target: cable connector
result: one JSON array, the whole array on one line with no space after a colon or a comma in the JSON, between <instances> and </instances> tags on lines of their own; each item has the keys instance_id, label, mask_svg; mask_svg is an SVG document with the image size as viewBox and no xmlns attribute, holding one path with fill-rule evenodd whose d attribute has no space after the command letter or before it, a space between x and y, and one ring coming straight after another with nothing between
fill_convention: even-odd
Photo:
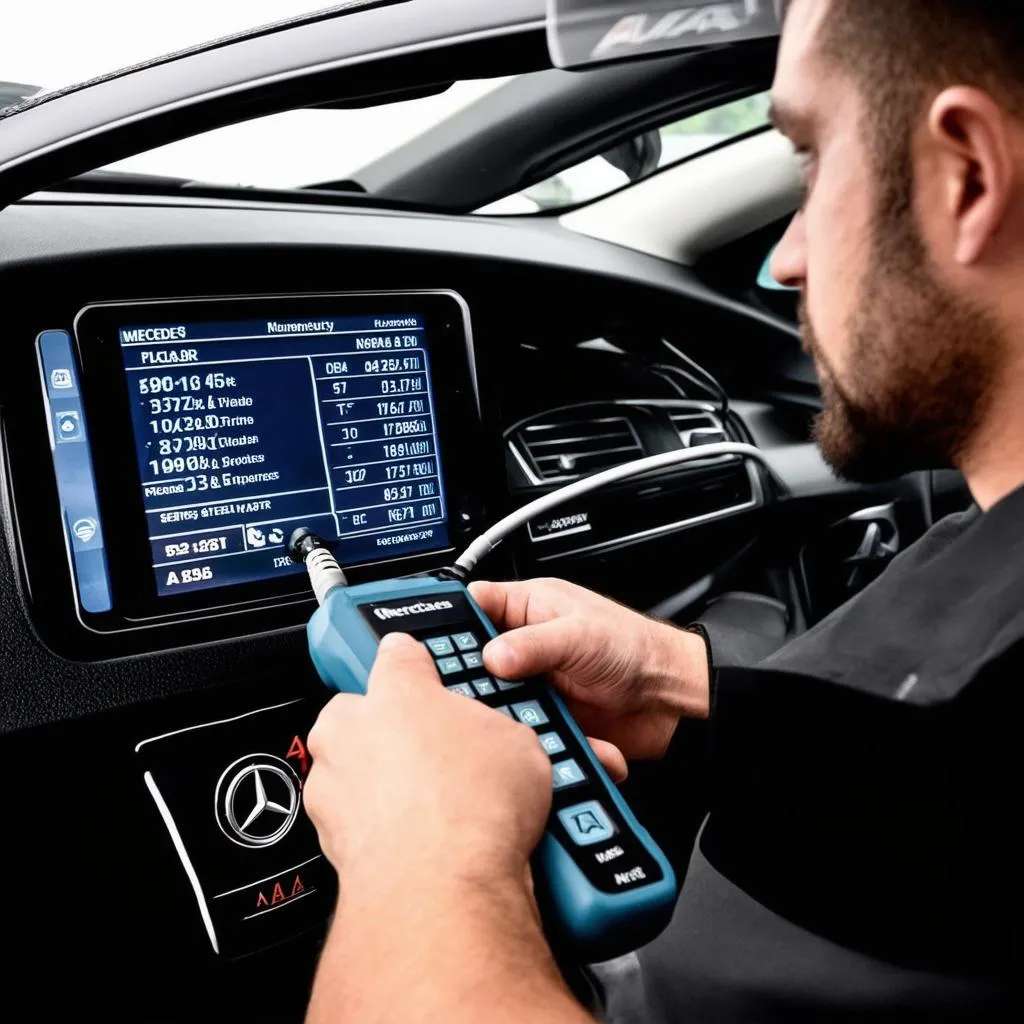
<instances>
[{"instance_id":1,"label":"cable connector","mask_svg":"<svg viewBox=\"0 0 1024 1024\"><path fill-rule=\"evenodd\" d=\"M338 587L348 586L347 580L340 566L325 541L308 528L299 528L292 534L287 547L289 556L297 563L305 565L313 589L319 604L323 604L328 593Z\"/></svg>"}]
</instances>

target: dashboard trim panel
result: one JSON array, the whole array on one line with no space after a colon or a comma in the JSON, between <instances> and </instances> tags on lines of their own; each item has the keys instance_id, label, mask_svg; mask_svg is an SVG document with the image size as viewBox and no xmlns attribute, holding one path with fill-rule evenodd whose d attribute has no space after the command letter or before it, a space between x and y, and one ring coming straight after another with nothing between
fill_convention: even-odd
<instances>
[{"instance_id":1,"label":"dashboard trim panel","mask_svg":"<svg viewBox=\"0 0 1024 1024\"><path fill-rule=\"evenodd\" d=\"M631 399L597 403L585 403L555 407L520 420L504 431L505 445L530 487L554 490L560 484L580 477L540 479L518 443L519 431L531 422L566 413L573 413L597 407L620 407L641 410L658 410L667 414L674 410L686 410L705 414L727 431L714 404L697 399ZM745 466L750 484L751 500L675 521L654 528L639 530L582 547L571 548L552 554L540 554L533 556L538 563L552 562L621 548L666 536L694 527L726 519L762 507L765 503L765 494L758 468L753 462L746 461ZM592 525L536 536L528 523L528 532L532 546L591 532ZM720 456L692 463L691 470L705 469L737 463L737 456ZM630 428L636 437L636 427L630 421ZM687 447L679 435L680 447Z\"/></svg>"},{"instance_id":2,"label":"dashboard trim panel","mask_svg":"<svg viewBox=\"0 0 1024 1024\"><path fill-rule=\"evenodd\" d=\"M202 886L173 817L151 773L147 770L144 774L144 782L168 831L183 868L191 885L210 942L215 954L220 953L218 940Z\"/></svg>"},{"instance_id":3,"label":"dashboard trim panel","mask_svg":"<svg viewBox=\"0 0 1024 1024\"><path fill-rule=\"evenodd\" d=\"M606 551L647 541L695 527L733 517L762 507L764 503L764 491L759 472L754 463L748 460L746 466L753 494L751 501L717 511L682 520L669 524L596 544L551 555L537 556L537 562L548 562Z\"/></svg>"},{"instance_id":4,"label":"dashboard trim panel","mask_svg":"<svg viewBox=\"0 0 1024 1024\"><path fill-rule=\"evenodd\" d=\"M296 699L253 710L240 715L199 724L175 730L145 739L136 744L134 752L139 753L146 745L175 736L209 727L233 723L264 712L291 706L302 702L303 698Z\"/></svg>"}]
</instances>

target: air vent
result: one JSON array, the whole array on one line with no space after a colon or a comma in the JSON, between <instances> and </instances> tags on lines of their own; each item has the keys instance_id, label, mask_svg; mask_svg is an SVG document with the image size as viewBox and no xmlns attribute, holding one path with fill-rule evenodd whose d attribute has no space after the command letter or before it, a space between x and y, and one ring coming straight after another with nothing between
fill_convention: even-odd
<instances>
[{"instance_id":1,"label":"air vent","mask_svg":"<svg viewBox=\"0 0 1024 1024\"><path fill-rule=\"evenodd\" d=\"M684 412L672 413L670 417L684 447L697 447L703 445L727 442L731 439L718 417L708 412L696 411L686 411Z\"/></svg>"},{"instance_id":2,"label":"air vent","mask_svg":"<svg viewBox=\"0 0 1024 1024\"><path fill-rule=\"evenodd\" d=\"M534 423L518 430L518 438L522 449L532 464L539 480L545 482L571 480L644 457L644 451L629 420L620 416L566 420L553 423Z\"/></svg>"}]
</instances>

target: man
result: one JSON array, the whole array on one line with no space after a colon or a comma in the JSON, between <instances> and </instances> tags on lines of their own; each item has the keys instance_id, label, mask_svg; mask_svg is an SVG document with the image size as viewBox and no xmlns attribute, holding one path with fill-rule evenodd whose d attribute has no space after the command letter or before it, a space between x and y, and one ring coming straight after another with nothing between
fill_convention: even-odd
<instances>
[{"instance_id":1,"label":"man","mask_svg":"<svg viewBox=\"0 0 1024 1024\"><path fill-rule=\"evenodd\" d=\"M485 649L487 668L508 679L544 672L564 694L613 773L624 774L623 758L663 760L666 786L687 787L671 766L681 719L708 719L714 797L670 929L640 956L642 992L634 992L637 1019L755 1020L954 1015L970 1020L1009 1013L1019 950L1019 794L1014 790L1024 646L1024 12L1003 0L791 0L773 95L775 121L803 157L807 195L775 257L775 276L803 290L805 338L820 373L825 405L817 430L821 447L839 471L861 480L949 462L963 470L980 511L941 523L859 598L754 670L729 667L728 638L695 633L676 631L566 583L476 584L473 595L506 634ZM337 697L309 737L315 761L305 797L342 891L314 991L311 1020L581 1022L591 1019L565 987L544 940L531 894L528 858L545 825L550 768L531 731L440 688L426 652L408 638L390 637L382 646L367 698Z\"/></svg>"}]
</instances>

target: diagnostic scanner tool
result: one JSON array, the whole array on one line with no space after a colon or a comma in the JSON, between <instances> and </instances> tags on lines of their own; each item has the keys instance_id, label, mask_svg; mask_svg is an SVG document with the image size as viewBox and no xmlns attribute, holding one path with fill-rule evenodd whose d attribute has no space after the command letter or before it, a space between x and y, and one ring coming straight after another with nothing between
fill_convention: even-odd
<instances>
[{"instance_id":1,"label":"diagnostic scanner tool","mask_svg":"<svg viewBox=\"0 0 1024 1024\"><path fill-rule=\"evenodd\" d=\"M404 578L351 587L326 544L307 529L296 530L288 547L292 558L305 564L320 606L307 627L311 657L324 683L339 692L364 693L380 639L389 632L404 632L425 643L434 660L442 682L453 693L482 703L532 729L551 761L553 804L547 828L534 858L534 878L546 922L581 961L603 961L633 950L655 938L670 920L677 893L676 880L668 860L637 820L605 772L560 698L542 679L502 680L486 672L481 648L498 633L463 585L479 561L515 530L559 506L609 485L699 461L745 458L771 472L770 465L756 446L727 442L663 453L596 473L540 497L500 521L475 540L449 569L435 577Z\"/></svg>"},{"instance_id":2,"label":"diagnostic scanner tool","mask_svg":"<svg viewBox=\"0 0 1024 1024\"><path fill-rule=\"evenodd\" d=\"M546 831L534 859L534 878L549 921L574 954L586 961L606 960L636 948L654 938L669 922L676 896L676 880L668 860L634 817L562 702L542 680L502 680L486 672L481 649L497 632L460 581L428 577L400 579L349 587L335 559L322 541L303 529L292 537L292 557L305 562L321 606L307 625L311 658L322 680L336 691L364 694L379 640L390 632L404 632L425 643L444 685L452 694L480 702L533 730L551 762L553 805Z\"/></svg>"}]
</instances>

